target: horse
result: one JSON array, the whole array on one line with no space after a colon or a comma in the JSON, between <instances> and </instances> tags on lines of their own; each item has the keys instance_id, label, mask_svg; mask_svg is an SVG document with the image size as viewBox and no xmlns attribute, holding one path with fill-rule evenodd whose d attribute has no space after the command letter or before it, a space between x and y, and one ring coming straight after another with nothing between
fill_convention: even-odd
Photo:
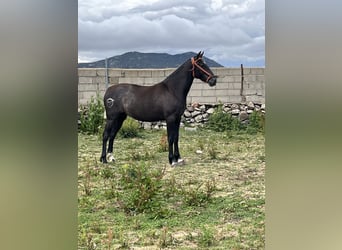
<instances>
[{"instance_id":1,"label":"horse","mask_svg":"<svg viewBox=\"0 0 342 250\"><path fill-rule=\"evenodd\" d=\"M181 117L186 108L186 101L187 95L195 78L199 79L212 87L216 85L217 76L215 76L203 59L204 52L200 51L197 55L187 60L165 79L161 82L151 86L142 86L134 84L123 83L110 86L106 91L103 99L107 118L102 140L102 151L100 159L101 163L107 163L107 156L109 161L115 161L113 154L113 146L114 140L125 119L129 116L137 120L151 122L165 120L167 125L168 155L169 162L171 166L183 163L183 160L180 155L178 146L179 132ZM108 138L109 140L107 154L106 149Z\"/></svg>"}]
</instances>

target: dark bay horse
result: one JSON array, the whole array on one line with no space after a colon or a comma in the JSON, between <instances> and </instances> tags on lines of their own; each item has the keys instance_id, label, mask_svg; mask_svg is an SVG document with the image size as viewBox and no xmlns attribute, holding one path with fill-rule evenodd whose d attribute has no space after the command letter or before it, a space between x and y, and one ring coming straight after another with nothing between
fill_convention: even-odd
<instances>
[{"instance_id":1,"label":"dark bay horse","mask_svg":"<svg viewBox=\"0 0 342 250\"><path fill-rule=\"evenodd\" d=\"M216 86L216 77L202 59L204 52L199 52L196 56L189 59L165 79L161 82L152 86L141 86L133 84L120 84L114 85L108 88L104 96L104 103L106 111L107 120L103 135L103 139L102 152L100 162L107 163L106 146L109 138L108 155L110 161L114 160L112 155L115 136L126 118L128 116L141 121L147 121L151 122L156 121L165 120L167 124L167 131L169 155L168 156L170 164L174 165L183 161L180 155L178 146L179 130L181 117L186 107L186 98L194 79L197 78L209 84L209 86Z\"/></svg>"}]
</instances>

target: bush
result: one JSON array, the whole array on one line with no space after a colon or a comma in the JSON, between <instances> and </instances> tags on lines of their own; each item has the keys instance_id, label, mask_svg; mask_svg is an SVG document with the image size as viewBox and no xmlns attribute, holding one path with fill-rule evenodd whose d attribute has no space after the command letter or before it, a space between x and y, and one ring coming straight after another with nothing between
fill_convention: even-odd
<instances>
[{"instance_id":1,"label":"bush","mask_svg":"<svg viewBox=\"0 0 342 250\"><path fill-rule=\"evenodd\" d=\"M91 96L91 100L88 104L81 107L80 120L81 121L80 128L81 131L88 134L94 134L98 133L104 122L104 107L101 100L97 94L96 98L92 97Z\"/></svg>"},{"instance_id":2,"label":"bush","mask_svg":"<svg viewBox=\"0 0 342 250\"><path fill-rule=\"evenodd\" d=\"M254 111L249 117L249 122L247 128L247 132L251 134L254 134L258 132L264 132L265 126L265 119L264 115L260 112Z\"/></svg>"},{"instance_id":3,"label":"bush","mask_svg":"<svg viewBox=\"0 0 342 250\"><path fill-rule=\"evenodd\" d=\"M222 105L219 105L214 113L210 116L206 126L210 129L217 132L222 132L231 130L238 131L243 129L246 127L238 120L239 119L234 117L230 114L224 113L223 110Z\"/></svg>"},{"instance_id":4,"label":"bush","mask_svg":"<svg viewBox=\"0 0 342 250\"><path fill-rule=\"evenodd\" d=\"M215 242L214 232L212 228L206 227L202 227L202 229L198 239L198 242L199 246L204 247L206 248L214 245L216 241Z\"/></svg>"},{"instance_id":5,"label":"bush","mask_svg":"<svg viewBox=\"0 0 342 250\"><path fill-rule=\"evenodd\" d=\"M167 212L163 206L162 183L162 178L164 175L164 171L160 170L152 169L145 163L141 163L138 165L131 165L125 164L119 169L120 177L118 183L121 188L122 189L116 193L117 200L121 208L128 214L133 214L146 212L152 214L157 217L164 217Z\"/></svg>"},{"instance_id":6,"label":"bush","mask_svg":"<svg viewBox=\"0 0 342 250\"><path fill-rule=\"evenodd\" d=\"M249 120L247 125L241 123L237 117L233 117L231 114L223 112L222 104L216 110L209 118L208 122L205 127L217 132L232 131L244 131L250 134L254 134L258 132L264 132L265 126L265 116L261 112L255 111L249 115Z\"/></svg>"},{"instance_id":7,"label":"bush","mask_svg":"<svg viewBox=\"0 0 342 250\"><path fill-rule=\"evenodd\" d=\"M140 135L140 126L138 122L132 118L128 117L124 122L121 128L118 133L120 137L125 138L130 138L139 137Z\"/></svg>"}]
</instances>

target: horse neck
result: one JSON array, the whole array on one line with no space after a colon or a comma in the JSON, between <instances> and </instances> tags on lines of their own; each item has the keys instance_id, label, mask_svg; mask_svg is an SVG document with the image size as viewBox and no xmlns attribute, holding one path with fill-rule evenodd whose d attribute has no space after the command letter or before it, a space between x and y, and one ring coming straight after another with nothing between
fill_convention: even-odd
<instances>
[{"instance_id":1,"label":"horse neck","mask_svg":"<svg viewBox=\"0 0 342 250\"><path fill-rule=\"evenodd\" d=\"M173 92L176 96L181 98L185 101L194 79L192 75L191 67L192 67L190 60L186 62L178 68L168 77L164 80L164 84L166 84L169 90Z\"/></svg>"}]
</instances>

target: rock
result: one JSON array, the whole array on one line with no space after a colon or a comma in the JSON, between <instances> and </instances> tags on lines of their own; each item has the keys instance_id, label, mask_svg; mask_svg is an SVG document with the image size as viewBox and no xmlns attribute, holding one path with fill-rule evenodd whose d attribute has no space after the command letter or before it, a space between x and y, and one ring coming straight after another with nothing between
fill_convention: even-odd
<instances>
[{"instance_id":1,"label":"rock","mask_svg":"<svg viewBox=\"0 0 342 250\"><path fill-rule=\"evenodd\" d=\"M195 111L191 113L192 117L195 117L201 114L201 112L196 110Z\"/></svg>"},{"instance_id":2,"label":"rock","mask_svg":"<svg viewBox=\"0 0 342 250\"><path fill-rule=\"evenodd\" d=\"M233 109L231 112L232 115L238 115L240 112L240 110L238 109Z\"/></svg>"},{"instance_id":3,"label":"rock","mask_svg":"<svg viewBox=\"0 0 342 250\"><path fill-rule=\"evenodd\" d=\"M265 110L265 104L262 104L261 107L262 110Z\"/></svg>"},{"instance_id":4,"label":"rock","mask_svg":"<svg viewBox=\"0 0 342 250\"><path fill-rule=\"evenodd\" d=\"M197 115L194 119L196 120L194 121L198 123L201 122L203 120L203 116L202 115Z\"/></svg>"},{"instance_id":5,"label":"rock","mask_svg":"<svg viewBox=\"0 0 342 250\"><path fill-rule=\"evenodd\" d=\"M202 105L199 107L200 111L205 112L206 110L206 106L204 105Z\"/></svg>"},{"instance_id":6,"label":"rock","mask_svg":"<svg viewBox=\"0 0 342 250\"><path fill-rule=\"evenodd\" d=\"M239 105L237 104L232 104L231 107L232 110L237 109L239 109Z\"/></svg>"},{"instance_id":7,"label":"rock","mask_svg":"<svg viewBox=\"0 0 342 250\"><path fill-rule=\"evenodd\" d=\"M239 115L239 120L242 121L248 120L249 117L247 112L245 111L241 111Z\"/></svg>"},{"instance_id":8,"label":"rock","mask_svg":"<svg viewBox=\"0 0 342 250\"><path fill-rule=\"evenodd\" d=\"M187 110L184 111L184 116L187 118L193 116L190 114L192 113Z\"/></svg>"},{"instance_id":9,"label":"rock","mask_svg":"<svg viewBox=\"0 0 342 250\"><path fill-rule=\"evenodd\" d=\"M150 122L144 122L143 124L143 128L147 130L152 128L152 123Z\"/></svg>"},{"instance_id":10,"label":"rock","mask_svg":"<svg viewBox=\"0 0 342 250\"><path fill-rule=\"evenodd\" d=\"M190 106L188 106L187 109L189 112L193 112L194 111L194 107Z\"/></svg>"},{"instance_id":11,"label":"rock","mask_svg":"<svg viewBox=\"0 0 342 250\"><path fill-rule=\"evenodd\" d=\"M184 129L187 131L196 131L197 129L197 127L185 127Z\"/></svg>"},{"instance_id":12,"label":"rock","mask_svg":"<svg viewBox=\"0 0 342 250\"><path fill-rule=\"evenodd\" d=\"M248 109L254 109L255 107L254 103L250 101L250 103L249 101L247 105Z\"/></svg>"},{"instance_id":13,"label":"rock","mask_svg":"<svg viewBox=\"0 0 342 250\"><path fill-rule=\"evenodd\" d=\"M204 120L205 119L209 118L209 114L208 113L204 113L202 116Z\"/></svg>"},{"instance_id":14,"label":"rock","mask_svg":"<svg viewBox=\"0 0 342 250\"><path fill-rule=\"evenodd\" d=\"M211 114L212 114L216 111L215 110L214 108L209 108L206 112L206 113Z\"/></svg>"},{"instance_id":15,"label":"rock","mask_svg":"<svg viewBox=\"0 0 342 250\"><path fill-rule=\"evenodd\" d=\"M241 106L240 104L240 110L242 111L246 111L248 109L246 105L242 104Z\"/></svg>"},{"instance_id":16,"label":"rock","mask_svg":"<svg viewBox=\"0 0 342 250\"><path fill-rule=\"evenodd\" d=\"M203 154L203 151L199 150L196 150L196 154Z\"/></svg>"},{"instance_id":17,"label":"rock","mask_svg":"<svg viewBox=\"0 0 342 250\"><path fill-rule=\"evenodd\" d=\"M223 112L228 113L229 113L230 110L231 112L231 108L229 107L224 107L223 110Z\"/></svg>"},{"instance_id":18,"label":"rock","mask_svg":"<svg viewBox=\"0 0 342 250\"><path fill-rule=\"evenodd\" d=\"M251 114L255 111L253 110L247 110L248 115L249 114Z\"/></svg>"}]
</instances>

